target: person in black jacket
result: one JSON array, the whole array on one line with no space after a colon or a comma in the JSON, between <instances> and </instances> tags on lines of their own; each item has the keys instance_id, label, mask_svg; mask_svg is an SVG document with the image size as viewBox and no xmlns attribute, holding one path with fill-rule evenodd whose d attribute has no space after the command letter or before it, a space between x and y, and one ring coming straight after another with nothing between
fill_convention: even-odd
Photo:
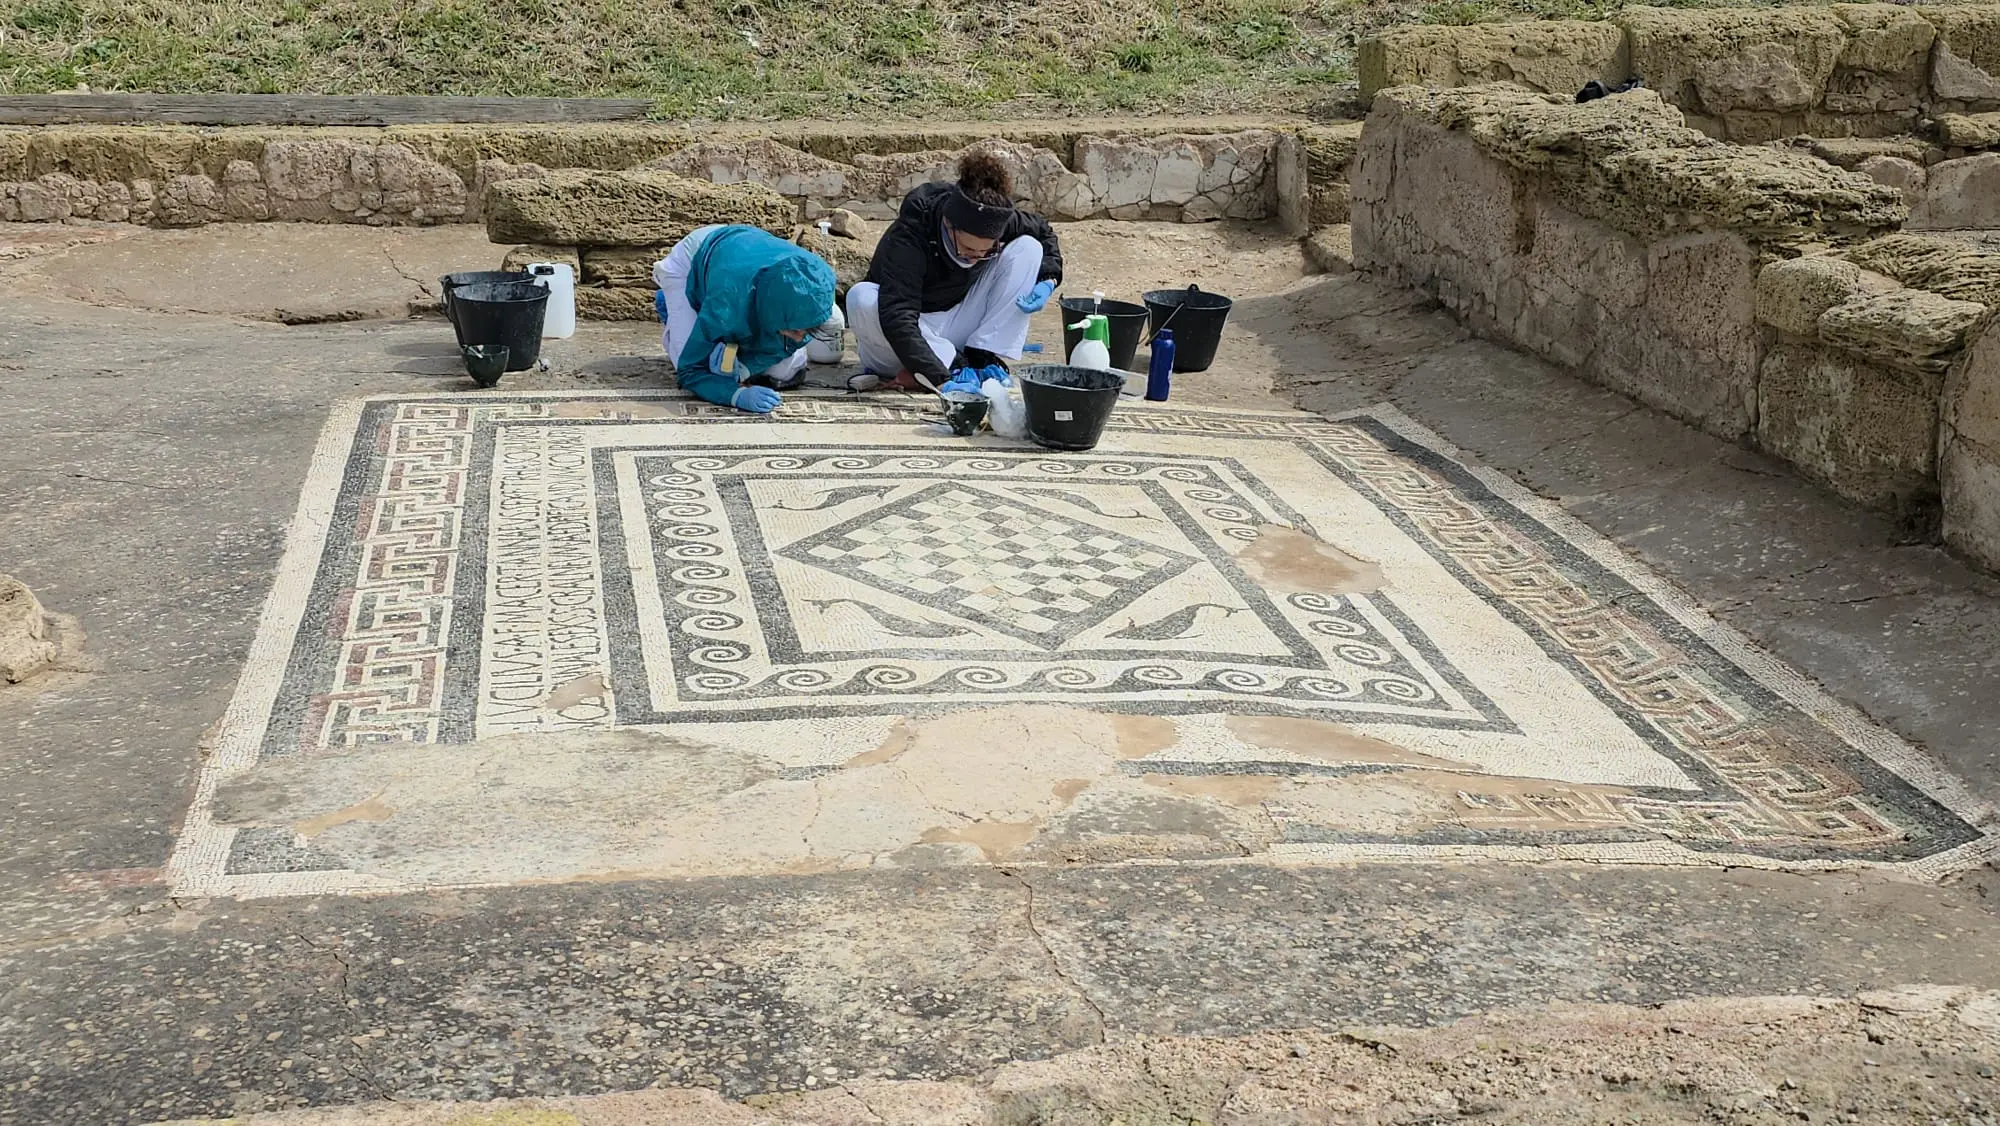
<instances>
[{"instance_id":1,"label":"person in black jacket","mask_svg":"<svg viewBox=\"0 0 2000 1126\"><path fill-rule=\"evenodd\" d=\"M1059 243L1047 220L1014 207L1007 169L991 154L974 152L961 159L957 183L927 183L910 192L876 248L866 280L851 287L845 308L865 373L849 384L860 391L884 384L934 390L951 380L992 377L1008 383L1007 362L1019 359L1028 338L1030 316L1045 305L1063 276Z\"/></svg>"}]
</instances>

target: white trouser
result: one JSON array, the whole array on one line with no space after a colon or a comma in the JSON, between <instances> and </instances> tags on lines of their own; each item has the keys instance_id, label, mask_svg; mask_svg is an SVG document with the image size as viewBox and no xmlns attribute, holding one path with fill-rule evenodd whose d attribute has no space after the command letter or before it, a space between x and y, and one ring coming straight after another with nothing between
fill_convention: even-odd
<instances>
[{"instance_id":1,"label":"white trouser","mask_svg":"<svg viewBox=\"0 0 2000 1126\"><path fill-rule=\"evenodd\" d=\"M959 352L971 347L981 349L1009 360L1019 360L1028 337L1031 317L1019 309L1015 302L1035 286L1044 254L1038 240L1026 236L1014 239L975 280L961 304L945 310L920 314L920 331L942 365L948 369ZM866 282L855 284L847 295L847 318L863 368L881 375L893 375L905 367L882 331L879 310L879 285Z\"/></svg>"},{"instance_id":2,"label":"white trouser","mask_svg":"<svg viewBox=\"0 0 2000 1126\"><path fill-rule=\"evenodd\" d=\"M664 293L668 317L663 332L663 347L671 362L679 366L682 352L692 334L697 313L687 300L686 282L694 258L706 240L721 227L714 225L695 230L671 249L667 257L654 264L653 279L657 288ZM805 369L808 358L803 348L762 373L739 373L739 380L751 374L762 374L775 383L788 383Z\"/></svg>"}]
</instances>

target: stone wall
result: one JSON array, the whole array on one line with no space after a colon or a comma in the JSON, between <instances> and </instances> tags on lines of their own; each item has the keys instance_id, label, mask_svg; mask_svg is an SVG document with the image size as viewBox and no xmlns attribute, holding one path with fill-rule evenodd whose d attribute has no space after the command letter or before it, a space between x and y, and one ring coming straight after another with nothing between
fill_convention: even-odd
<instances>
[{"instance_id":1,"label":"stone wall","mask_svg":"<svg viewBox=\"0 0 2000 1126\"><path fill-rule=\"evenodd\" d=\"M1723 437L1738 438L1754 431L1759 344L1752 303L1757 272L1769 259L1794 256L1807 244L1860 240L1896 229L1906 212L1897 192L1802 154L1714 142L1684 124L1681 114L1647 90L1580 105L1508 84L1433 92L1407 87L1382 93L1364 131L1352 175L1354 261L1432 293L1476 328L1532 351Z\"/></svg>"},{"instance_id":2,"label":"stone wall","mask_svg":"<svg viewBox=\"0 0 2000 1126\"><path fill-rule=\"evenodd\" d=\"M1801 151L1724 144L1694 130L1654 92L1640 91L1581 105L1510 84L1435 92L1409 87L1382 92L1363 132L1353 170L1353 262L1432 293L1479 332L1526 349L1709 431L1762 448L1832 489L2000 569L2000 255L1942 238L1894 231L1906 210L1900 191Z\"/></svg>"},{"instance_id":3,"label":"stone wall","mask_svg":"<svg viewBox=\"0 0 2000 1126\"><path fill-rule=\"evenodd\" d=\"M1906 6L1898 4L1837 4L1794 8L1626 8L1606 22L1562 21L1395 29L1360 46L1358 61L1364 96L1399 84L1445 88L1506 80L1545 93L1573 96L1590 79L1614 84L1636 76L1688 115L1689 124L1721 139L1759 143L1795 135L1872 137L1914 133L1943 116L2000 111L2000 6Z\"/></svg>"},{"instance_id":4,"label":"stone wall","mask_svg":"<svg viewBox=\"0 0 2000 1126\"><path fill-rule=\"evenodd\" d=\"M1022 125L863 134L845 130L694 136L678 127L646 124L561 127L454 126L319 130L83 128L0 129L0 221L98 221L188 227L223 221L290 221L400 225L480 221L492 185L557 169L621 170L644 167L723 184L750 182L770 186L793 202L804 219L841 207L869 217L887 217L910 186L951 175L958 156L975 143L1001 156L1015 173L1020 199L1055 219L1260 220L1280 214L1279 164L1296 177L1284 193L1288 201L1304 199L1302 150L1294 128L1223 122L1146 130Z\"/></svg>"},{"instance_id":5,"label":"stone wall","mask_svg":"<svg viewBox=\"0 0 2000 1126\"><path fill-rule=\"evenodd\" d=\"M1963 115L1945 115L1932 122L1926 137L1805 139L1793 144L1830 163L1866 175L1901 192L1912 210L1906 230L2000 230L2000 113Z\"/></svg>"},{"instance_id":6,"label":"stone wall","mask_svg":"<svg viewBox=\"0 0 2000 1126\"><path fill-rule=\"evenodd\" d=\"M1945 381L2000 295L2000 276L1986 293L1952 278L1950 269L1924 269L1920 264L1935 256L1976 268L1982 256L1920 236L1900 235L1865 244L1841 254L1808 256L1766 265L1756 281L1756 316L1766 331L1758 385L1756 443L1846 497L1878 510L1917 514L1935 507L1939 492L1937 453Z\"/></svg>"}]
</instances>

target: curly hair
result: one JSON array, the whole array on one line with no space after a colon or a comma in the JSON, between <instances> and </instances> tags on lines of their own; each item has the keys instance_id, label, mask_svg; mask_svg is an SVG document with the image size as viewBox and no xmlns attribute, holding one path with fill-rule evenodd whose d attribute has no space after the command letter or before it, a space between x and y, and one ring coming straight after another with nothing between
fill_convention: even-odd
<instances>
[{"instance_id":1,"label":"curly hair","mask_svg":"<svg viewBox=\"0 0 2000 1126\"><path fill-rule=\"evenodd\" d=\"M1013 203L1011 178L1004 164L991 153L973 152L965 155L958 164L958 186L973 202L992 207L1011 207Z\"/></svg>"}]
</instances>

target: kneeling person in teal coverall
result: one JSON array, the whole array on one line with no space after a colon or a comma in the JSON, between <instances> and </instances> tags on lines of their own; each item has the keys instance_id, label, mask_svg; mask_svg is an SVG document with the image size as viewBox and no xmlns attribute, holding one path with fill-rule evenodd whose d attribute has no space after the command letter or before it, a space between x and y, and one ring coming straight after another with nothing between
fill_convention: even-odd
<instances>
[{"instance_id":1,"label":"kneeling person in teal coverall","mask_svg":"<svg viewBox=\"0 0 2000 1126\"><path fill-rule=\"evenodd\" d=\"M802 350L808 334L831 318L837 284L833 270L823 259L753 226L709 226L692 232L655 265L656 309L665 325L662 345L675 363L679 386L706 401L755 413L770 413L783 401L776 388L793 386L802 379L806 358ZM736 345L733 368L726 365L729 345Z\"/></svg>"}]
</instances>

